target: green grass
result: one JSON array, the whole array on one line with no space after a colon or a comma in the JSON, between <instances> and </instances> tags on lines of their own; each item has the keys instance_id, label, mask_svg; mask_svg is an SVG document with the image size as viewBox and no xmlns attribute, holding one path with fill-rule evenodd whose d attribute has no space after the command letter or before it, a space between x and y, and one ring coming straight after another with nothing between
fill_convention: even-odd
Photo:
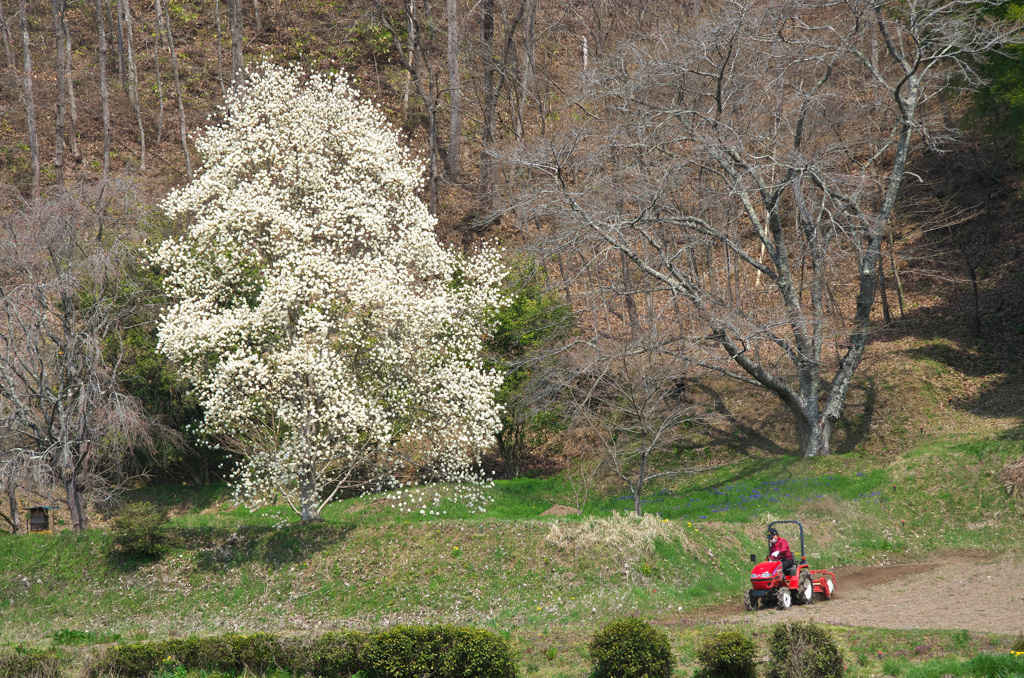
<instances>
[{"instance_id":1,"label":"green grass","mask_svg":"<svg viewBox=\"0 0 1024 678\"><path fill-rule=\"evenodd\" d=\"M821 459L749 458L706 474L651 488L646 511L661 515L658 534L627 547L599 543L584 549L559 544L554 533L608 528L610 517L632 506L620 491L596 497L580 515L557 519L539 515L553 504L572 504L572 489L558 478L499 481L490 491L486 513L472 512L452 500L429 505L438 515L401 512L374 497L350 498L328 507L321 523L302 525L278 510L249 511L232 505L225 488L148 487L131 496L169 507L176 546L159 561L126 561L111 553L111 536L104 530L0 538L0 645L54 637L68 629L117 634L126 639L234 631L314 632L339 625L372 628L386 623L442 621L477 624L497 629L590 628L619 615L635 613L662 620L687 616L697 607L735 601L749 579L748 553L764 550L758 535L768 520L797 518L807 527L807 556L813 565L866 564L878 558L907 558L947 548L954 533L957 547L1000 551L1021 538L1022 506L1009 498L992 473L1024 450L1021 440L946 438L888 460L854 453ZM578 652L560 647L551 659L544 653L552 644L542 639L541 654L529 659L543 671L574 662Z\"/></svg>"}]
</instances>

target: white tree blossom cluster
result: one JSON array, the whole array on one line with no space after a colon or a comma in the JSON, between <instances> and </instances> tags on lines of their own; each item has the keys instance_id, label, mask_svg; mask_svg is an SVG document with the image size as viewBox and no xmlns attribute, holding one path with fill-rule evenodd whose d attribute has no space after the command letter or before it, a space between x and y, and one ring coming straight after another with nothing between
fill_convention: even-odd
<instances>
[{"instance_id":1,"label":"white tree blossom cluster","mask_svg":"<svg viewBox=\"0 0 1024 678\"><path fill-rule=\"evenodd\" d=\"M237 499L253 507L284 499L306 520L314 519L341 488L381 489L407 477L454 482L470 479L472 465L500 425L493 396L502 378L482 365L481 342L487 331L487 310L501 304L498 287L502 274L498 252L490 248L468 257L441 247L434 232L435 221L419 197L423 174L379 111L358 96L342 76L314 75L268 65L253 74L242 95L228 101L223 122L196 143L205 160L203 170L190 184L168 195L163 207L170 216L187 220L185 235L163 242L153 258L166 272L165 285L174 302L161 319L160 346L192 383L205 407L207 431L229 441L245 459L233 474Z\"/></svg>"}]
</instances>

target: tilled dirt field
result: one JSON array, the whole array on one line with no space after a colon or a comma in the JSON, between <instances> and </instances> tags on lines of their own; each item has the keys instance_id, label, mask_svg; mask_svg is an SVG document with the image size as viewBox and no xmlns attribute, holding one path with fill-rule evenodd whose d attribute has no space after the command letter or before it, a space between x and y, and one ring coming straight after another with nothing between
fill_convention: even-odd
<instances>
[{"instance_id":1,"label":"tilled dirt field","mask_svg":"<svg viewBox=\"0 0 1024 678\"><path fill-rule=\"evenodd\" d=\"M776 623L782 621L811 620L835 625L864 626L898 629L965 629L971 631L1015 634L1024 632L1024 562L1009 555L993 561L990 556L979 559L967 553L918 564L836 569L837 591L832 600L782 611L772 609L734 614L724 606L717 608L726 621ZM738 597L733 610L742 609Z\"/></svg>"}]
</instances>

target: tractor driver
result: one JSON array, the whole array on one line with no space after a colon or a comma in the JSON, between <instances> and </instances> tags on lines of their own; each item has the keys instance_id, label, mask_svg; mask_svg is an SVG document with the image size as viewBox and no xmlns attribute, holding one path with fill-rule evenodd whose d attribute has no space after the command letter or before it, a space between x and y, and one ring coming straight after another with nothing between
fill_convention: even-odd
<instances>
[{"instance_id":1,"label":"tractor driver","mask_svg":"<svg viewBox=\"0 0 1024 678\"><path fill-rule=\"evenodd\" d=\"M775 528L769 528L768 532L769 546L769 560L774 561L781 561L784 573L789 573L794 565L794 557L787 540L781 537Z\"/></svg>"}]
</instances>

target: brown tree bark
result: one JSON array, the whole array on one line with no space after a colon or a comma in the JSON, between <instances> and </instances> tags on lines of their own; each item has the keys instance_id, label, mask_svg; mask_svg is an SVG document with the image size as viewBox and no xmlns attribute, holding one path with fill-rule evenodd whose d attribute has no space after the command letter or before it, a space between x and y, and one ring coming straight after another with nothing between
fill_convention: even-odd
<instances>
[{"instance_id":1,"label":"brown tree bark","mask_svg":"<svg viewBox=\"0 0 1024 678\"><path fill-rule=\"evenodd\" d=\"M447 11L448 29L447 58L449 101L449 138L447 160L447 170L452 179L457 179L461 171L462 99L462 87L459 60L460 41L459 32L459 13L458 0L447 0Z\"/></svg>"},{"instance_id":2,"label":"brown tree bark","mask_svg":"<svg viewBox=\"0 0 1024 678\"><path fill-rule=\"evenodd\" d=\"M162 87L162 81L160 67L160 57L161 31L159 17L157 15L153 48L155 77L158 93L158 114L157 129L155 145L157 146L161 143L163 126L165 113L165 105Z\"/></svg>"},{"instance_id":3,"label":"brown tree bark","mask_svg":"<svg viewBox=\"0 0 1024 678\"><path fill-rule=\"evenodd\" d=\"M70 122L67 132L67 138L69 142L71 153L76 163L80 162L81 156L78 145L77 135L78 125L78 113L74 88L72 58L73 53L70 33L65 16L63 23L63 28L65 47L65 78L68 106L70 117ZM63 6L66 8L66 1Z\"/></svg>"},{"instance_id":4,"label":"brown tree bark","mask_svg":"<svg viewBox=\"0 0 1024 678\"><path fill-rule=\"evenodd\" d=\"M120 0L111 0L111 4L107 4L108 18L110 26L110 30L115 31L118 56L118 78L122 89L126 89L124 46L123 32L120 19L120 11L114 12L113 6Z\"/></svg>"},{"instance_id":5,"label":"brown tree bark","mask_svg":"<svg viewBox=\"0 0 1024 678\"><path fill-rule=\"evenodd\" d=\"M215 10L215 19L217 50L217 67L218 79L221 91L223 97L227 94L224 81L223 68L222 39L220 3L219 0L214 0Z\"/></svg>"},{"instance_id":6,"label":"brown tree bark","mask_svg":"<svg viewBox=\"0 0 1024 678\"><path fill-rule=\"evenodd\" d=\"M228 0L231 41L231 69L232 87L237 90L242 87L244 79L243 44L242 21L242 0Z\"/></svg>"},{"instance_id":7,"label":"brown tree bark","mask_svg":"<svg viewBox=\"0 0 1024 678\"><path fill-rule=\"evenodd\" d=\"M145 171L146 165L146 143L145 132L141 112L141 104L139 95L138 76L134 52L133 27L128 0L117 0L119 11L119 23L123 29L125 48L125 55L128 73L129 100L135 112L139 131L140 153L140 168Z\"/></svg>"},{"instance_id":8,"label":"brown tree bark","mask_svg":"<svg viewBox=\"0 0 1024 678\"><path fill-rule=\"evenodd\" d=\"M26 0L19 0L19 20L22 33L23 55L23 94L26 111L29 139L32 174L32 200L38 200L40 193L40 168L38 135L34 103L32 75L32 65Z\"/></svg>"},{"instance_id":9,"label":"brown tree bark","mask_svg":"<svg viewBox=\"0 0 1024 678\"><path fill-rule=\"evenodd\" d=\"M169 17L161 11L160 0L155 0L158 27L162 16L165 23L167 45L171 56L174 79L175 92L179 111L179 115L182 147L184 151L187 177L191 180L193 175L187 141L187 127L180 82L180 74L178 66Z\"/></svg>"},{"instance_id":10,"label":"brown tree bark","mask_svg":"<svg viewBox=\"0 0 1024 678\"><path fill-rule=\"evenodd\" d=\"M64 15L66 7L64 0L51 0L51 7L56 53L57 72L56 77L56 90L57 94L56 108L54 160L55 173L58 184L63 184L64 180L65 120L65 100L66 62L64 32Z\"/></svg>"},{"instance_id":11,"label":"brown tree bark","mask_svg":"<svg viewBox=\"0 0 1024 678\"><path fill-rule=\"evenodd\" d=\"M103 132L103 147L102 176L105 181L109 174L111 137L111 125L109 99L109 85L107 75L107 50L106 29L104 19L104 0L96 0L97 25L99 45L99 71Z\"/></svg>"},{"instance_id":12,"label":"brown tree bark","mask_svg":"<svg viewBox=\"0 0 1024 678\"><path fill-rule=\"evenodd\" d=\"M7 68L11 70L15 69L16 65L11 47L11 37L5 14L3 8L2 0L0 0L0 41L2 41L6 57Z\"/></svg>"}]
</instances>

